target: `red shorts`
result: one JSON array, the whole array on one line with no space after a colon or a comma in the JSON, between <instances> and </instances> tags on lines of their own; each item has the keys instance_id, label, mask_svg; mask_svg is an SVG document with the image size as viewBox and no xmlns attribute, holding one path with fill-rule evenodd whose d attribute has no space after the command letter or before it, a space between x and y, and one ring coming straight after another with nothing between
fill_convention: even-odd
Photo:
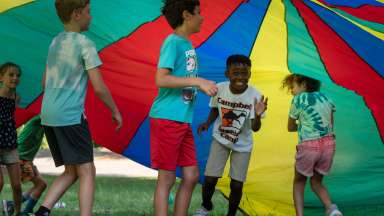
<instances>
[{"instance_id":1,"label":"red shorts","mask_svg":"<svg viewBox=\"0 0 384 216\"><path fill-rule=\"evenodd\" d=\"M296 171L305 176L309 177L313 176L314 172L315 171L320 174L324 175L328 174L332 164L335 151L335 140L334 136L326 136L321 138L313 140L304 141L297 145L296 162L296 166L295 164Z\"/></svg>"},{"instance_id":2,"label":"red shorts","mask_svg":"<svg viewBox=\"0 0 384 216\"><path fill-rule=\"evenodd\" d=\"M190 124L186 123L163 119L150 118L150 139L151 167L157 169L167 170L171 171L175 171L177 166L185 167L188 166L197 166L196 154L194 140L192 130Z\"/></svg>"}]
</instances>

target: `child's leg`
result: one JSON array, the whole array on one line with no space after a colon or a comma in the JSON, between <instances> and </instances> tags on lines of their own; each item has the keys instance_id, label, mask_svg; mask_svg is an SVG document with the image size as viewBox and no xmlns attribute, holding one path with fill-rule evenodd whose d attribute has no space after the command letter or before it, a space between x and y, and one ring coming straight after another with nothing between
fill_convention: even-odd
<instances>
[{"instance_id":1,"label":"child's leg","mask_svg":"<svg viewBox=\"0 0 384 216\"><path fill-rule=\"evenodd\" d=\"M251 152L240 152L233 150L231 151L230 160L230 173L231 179L230 188L231 190L229 198L229 206L227 216L235 216L242 197L243 183L245 182L249 165L251 154Z\"/></svg>"},{"instance_id":2,"label":"child's leg","mask_svg":"<svg viewBox=\"0 0 384 216\"><path fill-rule=\"evenodd\" d=\"M240 202L242 197L243 182L238 181L233 179L231 179L231 181L230 186L231 190L229 198L229 207L227 216L235 216Z\"/></svg>"},{"instance_id":3,"label":"child's leg","mask_svg":"<svg viewBox=\"0 0 384 216\"><path fill-rule=\"evenodd\" d=\"M151 143L151 167L159 169L157 184L154 196L154 215L167 215L168 207L168 201L169 193L175 181L175 171L177 166L183 167L183 174L185 179L183 179L180 186L175 199L175 215L181 215L177 212L186 212L189 205L190 197L198 177L198 172L195 147L193 137L193 133L190 124L164 119L155 119L151 118L150 123L151 135L150 133Z\"/></svg>"},{"instance_id":4,"label":"child's leg","mask_svg":"<svg viewBox=\"0 0 384 216\"><path fill-rule=\"evenodd\" d=\"M205 176L204 183L202 187L202 201L203 199L202 205L206 210L211 211L213 208L212 198L215 191L215 187L217 183L218 179L218 177Z\"/></svg>"},{"instance_id":5,"label":"child's leg","mask_svg":"<svg viewBox=\"0 0 384 216\"><path fill-rule=\"evenodd\" d=\"M293 187L293 196L296 213L296 216L303 216L304 200L304 193L307 177L301 174L295 170L294 182Z\"/></svg>"},{"instance_id":6,"label":"child's leg","mask_svg":"<svg viewBox=\"0 0 384 216\"><path fill-rule=\"evenodd\" d=\"M26 203L23 213L32 213L34 208L42 193L43 193L47 186L47 184L40 174L36 168L35 166L34 168L34 172L35 174L31 181L33 183L33 187L30 190L23 194L23 197L28 197L26 201Z\"/></svg>"},{"instance_id":7,"label":"child's leg","mask_svg":"<svg viewBox=\"0 0 384 216\"><path fill-rule=\"evenodd\" d=\"M170 191L175 181L176 176L174 171L160 170L158 172L158 176L156 188L154 196L154 215L159 216L166 216L168 213L168 199ZM177 200L177 195L176 197L176 202Z\"/></svg>"},{"instance_id":8,"label":"child's leg","mask_svg":"<svg viewBox=\"0 0 384 216\"><path fill-rule=\"evenodd\" d=\"M7 165L7 169L9 174L9 177L13 193L13 197L15 210L16 213L20 213L21 208L22 192L21 186L20 167L19 163L15 163L13 164Z\"/></svg>"},{"instance_id":9,"label":"child's leg","mask_svg":"<svg viewBox=\"0 0 384 216\"><path fill-rule=\"evenodd\" d=\"M81 117L80 124L62 127L54 127L44 126L44 131L56 166L65 165L65 170L63 174L56 178L49 190L43 204L47 209L38 210L39 214L41 215L52 207L66 191L77 179L79 177L81 178L79 194L80 212L81 216L89 214L92 210L94 186L94 176L95 174L93 162L93 146L91 137L88 126L87 120L82 115Z\"/></svg>"},{"instance_id":10,"label":"child's leg","mask_svg":"<svg viewBox=\"0 0 384 216\"><path fill-rule=\"evenodd\" d=\"M178 215L182 216L187 215L191 198L194 188L198 181L199 175L199 171L197 166L190 166L186 167L182 167L182 173L183 175L181 183L179 187L176 195L175 202L174 215L178 216Z\"/></svg>"},{"instance_id":11,"label":"child's leg","mask_svg":"<svg viewBox=\"0 0 384 216\"><path fill-rule=\"evenodd\" d=\"M34 167L35 176L31 179L32 184L33 182L33 187L27 192L24 194L31 197L37 200L39 199L42 194L45 190L47 186L47 184L45 180L42 177L36 167Z\"/></svg>"},{"instance_id":12,"label":"child's leg","mask_svg":"<svg viewBox=\"0 0 384 216\"><path fill-rule=\"evenodd\" d=\"M63 173L61 175L56 178L50 187L46 195L43 204L41 205L45 207L50 210L53 206L70 186L74 183L77 179L76 167L73 165L65 165L65 169Z\"/></svg>"},{"instance_id":13,"label":"child's leg","mask_svg":"<svg viewBox=\"0 0 384 216\"><path fill-rule=\"evenodd\" d=\"M316 194L325 206L327 213L330 209L332 204L327 190L322 183L323 178L324 174L329 173L332 165L335 152L335 140L334 136L327 136L316 140L315 141L320 147L322 151L320 156L314 168L314 175L310 178L311 188Z\"/></svg>"},{"instance_id":14,"label":"child's leg","mask_svg":"<svg viewBox=\"0 0 384 216\"><path fill-rule=\"evenodd\" d=\"M92 214L92 210L94 195L95 173L95 167L93 162L89 162L84 164L76 165L76 169L80 184L78 193L80 210L80 216L91 216Z\"/></svg>"},{"instance_id":15,"label":"child's leg","mask_svg":"<svg viewBox=\"0 0 384 216\"><path fill-rule=\"evenodd\" d=\"M0 193L1 193L4 183L2 171L2 168L0 164Z\"/></svg>"},{"instance_id":16,"label":"child's leg","mask_svg":"<svg viewBox=\"0 0 384 216\"><path fill-rule=\"evenodd\" d=\"M197 209L196 215L204 214L202 215L207 214L207 211L211 211L214 207L211 200L215 190L215 187L219 178L222 176L226 163L230 154L231 150L219 143L216 139L212 139L209 155L206 166L204 175L205 175L204 183L202 187L202 200L203 198L202 208Z\"/></svg>"},{"instance_id":17,"label":"child's leg","mask_svg":"<svg viewBox=\"0 0 384 216\"><path fill-rule=\"evenodd\" d=\"M323 177L324 176L320 174L315 171L313 176L310 179L311 187L312 189L323 203L326 209L329 209L331 205L331 201L327 190L322 183Z\"/></svg>"},{"instance_id":18,"label":"child's leg","mask_svg":"<svg viewBox=\"0 0 384 216\"><path fill-rule=\"evenodd\" d=\"M324 154L324 140L323 138L319 139L311 140L304 141L296 146L297 151L295 156L296 160L295 165L295 175L293 191L296 213L299 216L303 216L303 208L304 190L307 178L307 177L316 175L315 170L321 170L325 173L329 170L331 163L334 151L334 142L333 138L329 139L331 142L329 146L330 154ZM321 181L318 175L315 181ZM314 184L311 179L311 185ZM329 140L327 137L325 141Z\"/></svg>"}]
</instances>

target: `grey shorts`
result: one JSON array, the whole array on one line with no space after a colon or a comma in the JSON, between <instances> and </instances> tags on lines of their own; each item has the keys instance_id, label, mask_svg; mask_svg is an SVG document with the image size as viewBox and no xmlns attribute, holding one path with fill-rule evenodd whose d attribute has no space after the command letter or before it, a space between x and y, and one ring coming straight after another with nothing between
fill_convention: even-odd
<instances>
[{"instance_id":1,"label":"grey shorts","mask_svg":"<svg viewBox=\"0 0 384 216\"><path fill-rule=\"evenodd\" d=\"M210 151L208 160L206 166L205 172L205 176L222 177L223 172L227 161L230 155L230 178L241 182L245 182L247 175L248 168L251 154L251 152L239 152L232 150L221 144L217 140L213 138Z\"/></svg>"},{"instance_id":2,"label":"grey shorts","mask_svg":"<svg viewBox=\"0 0 384 216\"><path fill-rule=\"evenodd\" d=\"M6 150L0 149L0 164L7 165L14 164L19 162L19 156L17 150L17 149L10 150Z\"/></svg>"},{"instance_id":3,"label":"grey shorts","mask_svg":"<svg viewBox=\"0 0 384 216\"><path fill-rule=\"evenodd\" d=\"M91 137L90 133L86 119L82 117L80 124L67 126L60 126L56 127L50 126L43 126L44 130L52 156L54 160L56 167L63 165L77 165L86 163L93 162L93 146Z\"/></svg>"}]
</instances>

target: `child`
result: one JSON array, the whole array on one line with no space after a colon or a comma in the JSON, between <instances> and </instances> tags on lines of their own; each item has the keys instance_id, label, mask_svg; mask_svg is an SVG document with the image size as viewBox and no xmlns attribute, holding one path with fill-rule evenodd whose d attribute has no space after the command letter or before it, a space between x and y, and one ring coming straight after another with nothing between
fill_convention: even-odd
<instances>
[{"instance_id":1,"label":"child","mask_svg":"<svg viewBox=\"0 0 384 216\"><path fill-rule=\"evenodd\" d=\"M33 213L33 209L41 195L47 187L47 184L40 174L33 162L34 159L41 146L42 140L44 135L44 131L41 124L40 116L36 116L29 121L25 125L23 129L20 133L18 139L18 151L20 160L21 174L21 178L22 182L27 182L29 181L33 183L33 187L23 194L23 198L26 202L26 205L23 211L23 214Z\"/></svg>"},{"instance_id":2,"label":"child","mask_svg":"<svg viewBox=\"0 0 384 216\"><path fill-rule=\"evenodd\" d=\"M13 193L13 197L16 215L20 215L21 205L21 189L20 174L19 159L17 151L17 137L16 126L14 116L15 107L20 99L16 94L16 88L18 84L21 73L21 70L19 66L11 62L7 62L0 66L0 80L1 84L0 89L0 165L2 164L6 166L9 176ZM0 193L4 184L2 172L0 168ZM3 209L6 215L8 214L8 208L5 202L3 200Z\"/></svg>"},{"instance_id":3,"label":"child","mask_svg":"<svg viewBox=\"0 0 384 216\"><path fill-rule=\"evenodd\" d=\"M22 201L27 203L22 213L25 215L32 213L33 209L41 195L46 188L47 184L40 174L33 162L34 159L41 146L42 141L44 136L44 132L43 128L41 124L40 116L35 116L25 124L22 130L19 134L17 141L18 145L18 152L20 161L21 175L21 180L23 183L28 182L32 182L33 186L26 192L22 194ZM7 205L12 206L14 203L9 201Z\"/></svg>"},{"instance_id":4,"label":"child","mask_svg":"<svg viewBox=\"0 0 384 216\"><path fill-rule=\"evenodd\" d=\"M285 77L282 83L282 87L288 89L294 95L289 113L288 124L288 131L293 132L298 131L299 139L299 143L297 147L293 193L294 202L297 216L303 216L303 209L304 191L307 178L310 178L311 188L323 203L326 209L326 216L341 216L342 214L338 209L336 205L332 203L326 188L322 183L323 176L328 174L331 167L335 151L335 139L333 129L333 113L335 110L335 106L331 100L319 91L320 85L319 81L303 75L296 74L292 74Z\"/></svg>"},{"instance_id":5,"label":"child","mask_svg":"<svg viewBox=\"0 0 384 216\"><path fill-rule=\"evenodd\" d=\"M192 34L199 32L203 19L200 13L199 0L165 0L162 12L169 24L175 30L165 40L161 48L160 56L156 76L156 84L159 88L158 94L151 108L150 114L151 146L151 166L159 170L156 190L154 196L154 215L161 216L167 215L168 209L168 197L176 178L175 171L177 166L182 167L182 173L183 177L175 199L174 215L187 215L189 204L193 190L198 180L199 175L198 170L193 136L190 124L192 120L196 92L198 88L208 95L212 96L216 94L217 88L214 82L197 77L198 66L196 53L189 38Z\"/></svg>"},{"instance_id":6,"label":"child","mask_svg":"<svg viewBox=\"0 0 384 216\"><path fill-rule=\"evenodd\" d=\"M34 207L47 186L46 182L40 174L37 168L33 163L35 157L41 146L43 140L44 134L43 128L41 124L41 120L39 114L31 119L26 123L21 131L18 135L17 144L18 142L18 151L20 162L21 175L21 179L22 183L32 182L33 186L27 192L22 193L22 202L26 202L26 205L23 211L23 214L26 215L33 212ZM9 214L13 213L13 207L14 203L11 201L7 201L7 206L11 208L9 208ZM55 205L63 205L63 203L59 201Z\"/></svg>"},{"instance_id":7,"label":"child","mask_svg":"<svg viewBox=\"0 0 384 216\"><path fill-rule=\"evenodd\" d=\"M230 177L231 177L228 216L235 215L242 196L243 183L245 182L253 144L252 131L257 132L261 126L261 118L264 112L267 108L267 100L261 95L259 91L248 85L251 74L251 61L247 56L241 55L232 55L227 58L225 75L229 80L229 82L223 82L218 84L218 92L216 96L211 98L210 103L211 110L206 122L202 124L197 128L199 134L207 130L214 121L213 138L208 159L206 166L204 183L202 189L202 207L196 210L195 216L201 216L208 215L213 208L211 199L214 193L218 178L221 178L227 161L230 154Z\"/></svg>"},{"instance_id":8,"label":"child","mask_svg":"<svg viewBox=\"0 0 384 216\"><path fill-rule=\"evenodd\" d=\"M46 195L43 203L35 214L39 216L45 216L50 214L50 210L56 202L77 179L79 179L79 207L81 216L92 216L92 209L94 192L95 170L93 159L93 146L87 121L84 115L84 102L88 80L92 83L95 93L111 111L113 120L117 122L117 130L122 126L122 118L108 89L105 85L98 69L101 64L95 46L82 32L87 30L91 21L89 0L56 0L55 4L57 13L64 26L64 31L58 34L53 40L49 48L46 70L42 82L45 88L42 105L41 120L50 149L56 166L65 165L65 171L54 180Z\"/></svg>"}]
</instances>

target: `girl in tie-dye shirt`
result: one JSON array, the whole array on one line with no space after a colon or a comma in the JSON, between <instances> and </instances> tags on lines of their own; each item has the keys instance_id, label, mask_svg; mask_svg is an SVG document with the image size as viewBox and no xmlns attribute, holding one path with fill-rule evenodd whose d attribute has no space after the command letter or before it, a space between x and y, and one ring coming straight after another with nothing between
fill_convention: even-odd
<instances>
[{"instance_id":1,"label":"girl in tie-dye shirt","mask_svg":"<svg viewBox=\"0 0 384 216\"><path fill-rule=\"evenodd\" d=\"M322 183L323 178L330 170L335 152L335 138L333 130L333 114L335 111L335 105L328 97L319 91L320 85L319 81L303 75L296 74L292 74L285 77L282 84L282 88L287 88L294 95L289 113L288 124L288 132L298 132L299 142L297 146L293 194L294 202L297 216L303 216L303 209L304 191L307 178L310 178L312 191L316 194L325 206L327 216L341 216L342 214L338 209L336 205L332 203L326 187Z\"/></svg>"}]
</instances>

